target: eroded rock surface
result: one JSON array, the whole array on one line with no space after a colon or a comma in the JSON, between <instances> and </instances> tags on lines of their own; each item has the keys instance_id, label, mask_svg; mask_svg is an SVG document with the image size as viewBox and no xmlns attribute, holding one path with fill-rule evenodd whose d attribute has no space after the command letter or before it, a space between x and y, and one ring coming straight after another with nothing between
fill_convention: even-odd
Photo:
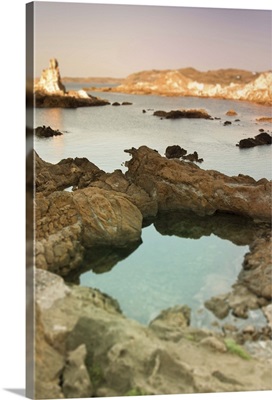
<instances>
[{"instance_id":1,"label":"eroded rock surface","mask_svg":"<svg viewBox=\"0 0 272 400\"><path fill-rule=\"evenodd\" d=\"M142 213L126 197L119 193L106 191L102 189L90 187L78 190L74 193L57 191L47 196L37 193L36 200L36 267L46 269L65 275L82 263L84 248L100 245L105 245L121 247L131 243L140 241L142 224Z\"/></svg>"},{"instance_id":2,"label":"eroded rock surface","mask_svg":"<svg viewBox=\"0 0 272 400\"><path fill-rule=\"evenodd\" d=\"M245 176L240 176L230 177L216 171L210 170L203 170L194 164L174 159L168 159L159 155L156 151L152 150L145 146L142 146L138 149L134 149L128 150L132 156L131 160L127 162L128 171L125 176L138 186L145 190L150 196L158 202L158 211L175 211L190 210L200 215L212 215L217 211L235 214L249 217L258 220L271 221L271 191L272 183L265 179L257 182L252 178Z\"/></svg>"},{"instance_id":3,"label":"eroded rock surface","mask_svg":"<svg viewBox=\"0 0 272 400\"><path fill-rule=\"evenodd\" d=\"M270 362L253 359L248 361L228 352L224 337L215 333L189 328L186 308L169 310L156 320L161 320L160 335L156 335L156 330L146 327L126 318L121 314L117 303L97 290L75 286L66 287L62 279L46 271L36 270L35 281L37 292L36 353L35 364L36 378L35 393L37 398L67 398L73 395L101 397L148 394L169 394L271 390ZM46 299L55 291L62 294L53 295L54 301L49 305ZM83 367L75 369L72 379L67 380L75 366ZM163 330L163 322L167 325L167 329ZM179 341L175 340L179 330ZM160 338L162 331L164 332L164 338ZM173 337L171 327L175 333Z\"/></svg>"}]
</instances>

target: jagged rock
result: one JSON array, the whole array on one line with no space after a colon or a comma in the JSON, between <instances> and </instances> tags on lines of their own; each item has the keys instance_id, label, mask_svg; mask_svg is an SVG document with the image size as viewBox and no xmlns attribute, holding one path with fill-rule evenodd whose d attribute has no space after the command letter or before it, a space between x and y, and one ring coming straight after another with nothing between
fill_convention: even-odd
<instances>
[{"instance_id":1,"label":"jagged rock","mask_svg":"<svg viewBox=\"0 0 272 400\"><path fill-rule=\"evenodd\" d=\"M203 158L199 158L198 154L195 150L194 153L186 155L183 155L182 158L183 160L187 160L191 162L201 162L199 163L203 162Z\"/></svg>"},{"instance_id":2,"label":"jagged rock","mask_svg":"<svg viewBox=\"0 0 272 400\"><path fill-rule=\"evenodd\" d=\"M34 99L35 107L42 108L72 108L92 106L98 106L110 104L108 101L100 99L90 95L84 90L74 91L67 91L61 80L58 62L56 59L51 59L49 68L44 70L43 71L40 79L34 87L35 94Z\"/></svg>"},{"instance_id":3,"label":"jagged rock","mask_svg":"<svg viewBox=\"0 0 272 400\"><path fill-rule=\"evenodd\" d=\"M272 266L271 262L272 246L271 232L269 229L266 237L262 237L255 240L250 246L250 252L246 254L244 260L243 265L243 269L239 276L239 281L243 283L247 287L254 293L258 296L263 297L266 299L271 300L272 298L272 280L271 282Z\"/></svg>"},{"instance_id":4,"label":"jagged rock","mask_svg":"<svg viewBox=\"0 0 272 400\"><path fill-rule=\"evenodd\" d=\"M69 293L57 299L48 308L47 297L47 290L54 291L54 285L61 286L48 271L36 270L35 285L46 287L37 294L38 309L36 329L35 366L37 380L35 398L64 398L66 385L72 385L72 389L83 389L72 383L80 372L78 368L68 383L69 362L83 367L85 387L89 387L89 381L92 382L92 391L85 394L94 396L123 396L131 394L151 394L155 395L211 392L271 390L271 378L267 361L251 359L250 363L234 354L221 352L218 343L222 344L222 336L200 331L194 333L190 327L184 327L184 335L178 342L160 339L151 329L123 316L109 297L94 289L75 286L69 286ZM202 338L211 336L207 343L199 343ZM89 376L88 381L86 370Z\"/></svg>"},{"instance_id":5,"label":"jagged rock","mask_svg":"<svg viewBox=\"0 0 272 400\"><path fill-rule=\"evenodd\" d=\"M86 186L86 180L88 183L94 180L99 176L104 174L104 172L86 158L70 158L62 160L58 164L53 164L46 162L40 158L34 150L35 168L35 187L37 193L42 192L45 194L51 193L57 190L61 190L73 186ZM84 179L85 185L81 184Z\"/></svg>"},{"instance_id":6,"label":"jagged rock","mask_svg":"<svg viewBox=\"0 0 272 400\"><path fill-rule=\"evenodd\" d=\"M34 152L35 163L36 167L35 184L37 193L41 192L46 195L55 191L71 187L81 189L88 187L96 187L101 189L123 193L133 204L137 206L142 213L143 217L155 216L158 210L156 201L146 191L127 180L121 170L116 170L112 173L106 173L100 169L86 158L70 158L62 160L56 164L52 164L44 161Z\"/></svg>"},{"instance_id":7,"label":"jagged rock","mask_svg":"<svg viewBox=\"0 0 272 400\"><path fill-rule=\"evenodd\" d=\"M215 316L220 319L223 319L227 317L229 313L230 309L230 308L227 302L219 297L214 297L209 300L205 302L205 307L211 311L212 311Z\"/></svg>"},{"instance_id":8,"label":"jagged rock","mask_svg":"<svg viewBox=\"0 0 272 400\"><path fill-rule=\"evenodd\" d=\"M116 102L112 103L112 106L120 106L120 103L119 102Z\"/></svg>"},{"instance_id":9,"label":"jagged rock","mask_svg":"<svg viewBox=\"0 0 272 400\"><path fill-rule=\"evenodd\" d=\"M256 136L254 137L256 138L249 138L240 140L238 146L241 148L248 148L257 146L262 145L267 145L272 144L272 136L269 134L265 132L262 132Z\"/></svg>"},{"instance_id":10,"label":"jagged rock","mask_svg":"<svg viewBox=\"0 0 272 400\"><path fill-rule=\"evenodd\" d=\"M38 91L42 91L48 94L56 94L63 95L66 93L66 89L62 82L61 83L61 78L58 63L59 62L55 59L51 59L50 62L49 68L42 71L42 74L39 81L35 86L35 90Z\"/></svg>"},{"instance_id":11,"label":"jagged rock","mask_svg":"<svg viewBox=\"0 0 272 400\"><path fill-rule=\"evenodd\" d=\"M81 264L83 259L84 247L90 247L100 245L123 246L140 241L142 224L142 213L122 194L97 188L90 187L85 189L80 189L73 193L69 192L54 192L46 197L41 194L36 194L36 241L35 245L36 259L36 267L56 272L62 275L67 275Z\"/></svg>"},{"instance_id":12,"label":"jagged rock","mask_svg":"<svg viewBox=\"0 0 272 400\"><path fill-rule=\"evenodd\" d=\"M152 115L167 119L171 119L188 118L195 118L212 119L212 117L204 110L200 110L191 109L187 110L173 110L168 112L164 111L155 111Z\"/></svg>"},{"instance_id":13,"label":"jagged rock","mask_svg":"<svg viewBox=\"0 0 272 400\"><path fill-rule=\"evenodd\" d=\"M138 150L132 148L130 151L132 158L127 164L128 170L126 174L127 179L144 189L151 197L157 201L159 211L177 211L190 210L199 215L211 215L216 212L225 212L249 217L253 219L267 221L271 221L271 182L266 180L259 182L255 182L243 176L229 177L221 173L214 171L204 171L194 164L174 159L171 160L161 156L156 152L145 146L141 146Z\"/></svg>"},{"instance_id":14,"label":"jagged rock","mask_svg":"<svg viewBox=\"0 0 272 400\"><path fill-rule=\"evenodd\" d=\"M46 137L46 138L60 135L64 135L58 130L53 130L50 126L46 127L44 126L40 126L35 129L35 134L39 137Z\"/></svg>"},{"instance_id":15,"label":"jagged rock","mask_svg":"<svg viewBox=\"0 0 272 400\"><path fill-rule=\"evenodd\" d=\"M223 125L225 126L230 125L233 123L230 121L225 121Z\"/></svg>"},{"instance_id":16,"label":"jagged rock","mask_svg":"<svg viewBox=\"0 0 272 400\"><path fill-rule=\"evenodd\" d=\"M182 148L178 145L171 145L173 146L168 146L165 151L165 156L170 159L171 158L179 158L183 156L187 153L187 150L186 150Z\"/></svg>"}]
</instances>

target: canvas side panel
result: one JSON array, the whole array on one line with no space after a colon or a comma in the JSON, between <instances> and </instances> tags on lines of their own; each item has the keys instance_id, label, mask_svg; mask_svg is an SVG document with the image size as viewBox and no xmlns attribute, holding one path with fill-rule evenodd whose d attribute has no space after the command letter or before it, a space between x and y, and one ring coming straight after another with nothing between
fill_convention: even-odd
<instances>
[{"instance_id":1,"label":"canvas side panel","mask_svg":"<svg viewBox=\"0 0 272 400\"><path fill-rule=\"evenodd\" d=\"M34 175L33 150L33 120L34 116L33 107L34 62L33 46L34 40L34 2L26 4L26 397L30 398L34 398L34 344L35 340L34 329L34 262L33 252L34 244L34 233L33 224L34 218L33 197L34 193L33 184Z\"/></svg>"}]
</instances>

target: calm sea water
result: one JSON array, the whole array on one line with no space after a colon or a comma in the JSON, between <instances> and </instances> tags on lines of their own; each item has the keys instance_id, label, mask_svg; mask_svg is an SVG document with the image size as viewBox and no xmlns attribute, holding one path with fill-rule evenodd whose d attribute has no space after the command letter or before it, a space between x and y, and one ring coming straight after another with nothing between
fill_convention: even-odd
<instances>
[{"instance_id":1,"label":"calm sea water","mask_svg":"<svg viewBox=\"0 0 272 400\"><path fill-rule=\"evenodd\" d=\"M35 139L35 150L46 161L55 163L66 157L86 157L107 173L117 169L127 170L122 164L130 157L123 149L145 145L158 150L163 155L168 145L178 144L190 152L196 151L205 160L200 166L205 169L214 169L229 175L246 174L258 179L272 177L271 146L262 146L240 150L236 145L240 139L256 136L261 128L269 132L271 124L255 122L257 117L271 116L271 108L248 103L226 100L151 96L96 92L95 95L113 102L130 101L133 105L116 107L110 106L70 109L36 109L35 114L35 126L46 125L64 132L63 136L46 139ZM173 236L161 236L152 225L143 229L142 236L143 243L129 256L115 265L110 272L99 274L89 271L81 275L81 284L98 288L118 300L123 311L128 316L146 324L155 317L163 309L179 304L188 304L192 309L192 324L196 326L209 326L216 318L203 306L203 302L212 296L228 292L235 282L240 271L244 255L248 250L248 246L238 246L227 240L223 240L212 234L197 240ZM176 120L163 120L152 115L154 110L163 110L168 111L181 108L202 108L208 111L212 117L222 118L218 120L186 119ZM249 319L260 324L264 321L259 312L252 312ZM229 109L233 109L239 114L233 118L225 115ZM225 120L232 121L231 125L223 126ZM73 85L73 89L82 88L81 84ZM234 122L235 118L241 121Z\"/></svg>"}]
</instances>

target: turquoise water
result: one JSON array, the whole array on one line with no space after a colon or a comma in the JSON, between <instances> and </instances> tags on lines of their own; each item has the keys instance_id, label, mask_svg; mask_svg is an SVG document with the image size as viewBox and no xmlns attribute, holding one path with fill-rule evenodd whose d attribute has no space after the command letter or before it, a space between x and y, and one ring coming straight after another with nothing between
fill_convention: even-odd
<instances>
[{"instance_id":1,"label":"turquoise water","mask_svg":"<svg viewBox=\"0 0 272 400\"><path fill-rule=\"evenodd\" d=\"M272 177L271 146L261 146L251 149L241 150L235 146L241 138L257 136L261 127L269 132L271 124L255 122L257 117L270 116L271 108L252 104L228 100L129 95L109 93L92 93L113 102L131 101L134 105L115 107L109 106L73 109L36 109L35 114L35 126L48 125L63 132L63 136L46 139L35 138L35 149L45 161L55 163L66 157L86 157L102 169L108 172L118 169L127 170L122 163L130 158L123 149L145 145L158 150L162 155L168 145L178 144L190 152L197 151L200 157L204 158L201 169L214 169L229 175L246 174L258 179ZM103 273L96 273L91 270L94 265L85 263L87 271L80 276L80 284L97 288L117 299L125 315L146 324L158 315L161 310L178 304L188 304L192 309L192 325L201 327L208 326L216 319L204 306L204 302L213 296L229 292L241 269L244 256L248 249L248 241L240 243L233 239L234 230L226 228L223 235L216 235L217 228L203 234L193 234L199 230L198 221L192 220L189 235L181 235L177 232L157 230L153 224L142 230L142 244L127 257L108 257L108 264L104 259L102 270L110 270ZM180 108L204 108L214 117L218 117L222 120L162 120L152 115L154 110L170 110ZM250 320L264 322L259 311L250 313ZM224 115L230 109L234 109L239 114L235 118ZM250 230L246 231L241 223L241 236L247 235ZM231 126L223 126L224 120L234 121ZM237 117L240 121L234 122Z\"/></svg>"},{"instance_id":2,"label":"turquoise water","mask_svg":"<svg viewBox=\"0 0 272 400\"><path fill-rule=\"evenodd\" d=\"M118 300L122 310L126 315L143 323L147 324L158 315L161 310L179 304L187 304L194 310L192 322L196 325L206 325L212 316L203 309L203 302L213 296L228 292L240 270L244 254L248 250L248 246L237 246L229 241L220 239L214 235L196 240L171 236L162 236L155 229L153 225L143 229L142 238L143 244L125 260L119 262L109 273L97 274L91 271L84 273L81 277L81 285L98 288Z\"/></svg>"}]
</instances>

